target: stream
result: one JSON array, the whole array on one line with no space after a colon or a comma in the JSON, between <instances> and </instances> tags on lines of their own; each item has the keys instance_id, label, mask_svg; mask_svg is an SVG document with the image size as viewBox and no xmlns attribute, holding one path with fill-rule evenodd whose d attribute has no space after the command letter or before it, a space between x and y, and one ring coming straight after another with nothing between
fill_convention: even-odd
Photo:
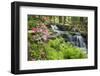
<instances>
[{"instance_id":1,"label":"stream","mask_svg":"<svg viewBox=\"0 0 100 76\"><path fill-rule=\"evenodd\" d=\"M63 39L64 37L65 41L68 41L75 45L76 47L80 47L79 48L87 51L87 49L86 44L84 40L85 40L79 32L75 32L74 31L75 35L72 35L68 32L70 31L63 31L58 28L57 25L50 25L53 31L58 35L63 35Z\"/></svg>"}]
</instances>

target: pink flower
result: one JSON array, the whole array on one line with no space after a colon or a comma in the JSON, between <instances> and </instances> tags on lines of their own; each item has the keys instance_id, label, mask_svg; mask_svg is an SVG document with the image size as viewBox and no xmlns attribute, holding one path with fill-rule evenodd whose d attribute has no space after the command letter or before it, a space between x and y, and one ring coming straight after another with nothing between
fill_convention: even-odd
<instances>
[{"instance_id":1,"label":"pink flower","mask_svg":"<svg viewBox=\"0 0 100 76\"><path fill-rule=\"evenodd\" d=\"M42 29L41 28L37 28L37 32L42 32Z\"/></svg>"},{"instance_id":2,"label":"pink flower","mask_svg":"<svg viewBox=\"0 0 100 76\"><path fill-rule=\"evenodd\" d=\"M41 37L46 41L48 38L48 34L49 36L48 30L43 30L42 33L45 34Z\"/></svg>"},{"instance_id":3,"label":"pink flower","mask_svg":"<svg viewBox=\"0 0 100 76\"><path fill-rule=\"evenodd\" d=\"M47 35L48 35L48 30L43 30L42 32Z\"/></svg>"},{"instance_id":4,"label":"pink flower","mask_svg":"<svg viewBox=\"0 0 100 76\"><path fill-rule=\"evenodd\" d=\"M32 31L35 32L37 31L37 28L32 28Z\"/></svg>"}]
</instances>

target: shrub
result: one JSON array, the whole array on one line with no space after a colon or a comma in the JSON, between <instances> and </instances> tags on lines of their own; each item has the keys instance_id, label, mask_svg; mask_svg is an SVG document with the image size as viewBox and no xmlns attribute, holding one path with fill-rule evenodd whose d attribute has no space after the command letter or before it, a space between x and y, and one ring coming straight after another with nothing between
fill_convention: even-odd
<instances>
[{"instance_id":1,"label":"shrub","mask_svg":"<svg viewBox=\"0 0 100 76\"><path fill-rule=\"evenodd\" d=\"M55 48L48 45L45 46L46 56L48 60L56 60L65 59L63 57L63 53L60 51L56 49Z\"/></svg>"},{"instance_id":2,"label":"shrub","mask_svg":"<svg viewBox=\"0 0 100 76\"><path fill-rule=\"evenodd\" d=\"M32 42L30 46L31 60L33 58L35 60L44 60L42 59L49 60L54 60L69 59L77 59L86 58L87 56L87 54L81 49L77 47L76 47L69 42L65 42L63 38L59 37L51 40L50 40L46 43L39 44L33 43ZM44 56L40 56L42 55L42 52Z\"/></svg>"},{"instance_id":3,"label":"shrub","mask_svg":"<svg viewBox=\"0 0 100 76\"><path fill-rule=\"evenodd\" d=\"M65 44L60 45L60 49L63 53L65 59L75 59L86 58L87 56L87 55L84 51L79 48L74 46L69 43L65 43Z\"/></svg>"}]
</instances>

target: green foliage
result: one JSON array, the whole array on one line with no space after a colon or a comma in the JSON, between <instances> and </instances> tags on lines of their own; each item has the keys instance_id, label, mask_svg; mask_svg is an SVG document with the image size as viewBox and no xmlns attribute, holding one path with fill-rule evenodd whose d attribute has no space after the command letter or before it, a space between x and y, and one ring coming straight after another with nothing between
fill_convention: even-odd
<instances>
[{"instance_id":1,"label":"green foliage","mask_svg":"<svg viewBox=\"0 0 100 76\"><path fill-rule=\"evenodd\" d=\"M54 60L69 59L75 59L86 58L87 56L87 54L85 52L78 48L73 46L72 44L67 42L66 44L62 38L57 38L53 40L49 40L49 42L47 43L45 43L41 45L37 44L39 45L35 44L33 44L31 50L32 48L31 56L35 58L35 60L40 60L44 58L41 58L41 54L40 50L43 49L45 53L46 59L47 60Z\"/></svg>"},{"instance_id":2,"label":"green foliage","mask_svg":"<svg viewBox=\"0 0 100 76\"><path fill-rule=\"evenodd\" d=\"M61 38L57 38L53 40L49 40L48 45L56 49L57 49L62 42L64 42L64 39L60 37Z\"/></svg>"},{"instance_id":3,"label":"green foliage","mask_svg":"<svg viewBox=\"0 0 100 76\"><path fill-rule=\"evenodd\" d=\"M40 58L40 52L36 50L34 51L35 50L31 51L31 58L35 60L39 60Z\"/></svg>"},{"instance_id":4,"label":"green foliage","mask_svg":"<svg viewBox=\"0 0 100 76\"><path fill-rule=\"evenodd\" d=\"M71 45L72 44L67 43L65 44L63 44L63 47L61 44L60 49L63 53L65 59L73 59L86 58L87 57L85 52L82 50L76 47Z\"/></svg>"},{"instance_id":5,"label":"green foliage","mask_svg":"<svg viewBox=\"0 0 100 76\"><path fill-rule=\"evenodd\" d=\"M28 16L28 29L32 29L32 27L34 27L38 26L38 22L39 24L41 20L40 19L35 17L36 16L32 17L34 16Z\"/></svg>"},{"instance_id":6,"label":"green foliage","mask_svg":"<svg viewBox=\"0 0 100 76\"><path fill-rule=\"evenodd\" d=\"M47 59L50 60L57 60L58 58L57 52L54 50L49 50L47 53Z\"/></svg>"},{"instance_id":7,"label":"green foliage","mask_svg":"<svg viewBox=\"0 0 100 76\"><path fill-rule=\"evenodd\" d=\"M49 44L52 47L53 46L53 51L55 49L57 52L60 52L61 55L58 54L58 57L61 56L61 58L64 58L64 59L78 59L78 58L86 58L87 56L86 56L86 53L84 53L84 51L72 45L71 43L69 43L68 42L66 44L62 38L56 38L55 40L50 40ZM55 46L55 45L57 45ZM49 51L50 51L50 50ZM62 54L63 54L63 55ZM63 56L63 57L62 57Z\"/></svg>"},{"instance_id":8,"label":"green foliage","mask_svg":"<svg viewBox=\"0 0 100 76\"><path fill-rule=\"evenodd\" d=\"M55 51L48 51L47 55L47 59L50 60L58 60L65 59L63 57L63 53L60 51L58 51L58 52L54 50Z\"/></svg>"},{"instance_id":9,"label":"green foliage","mask_svg":"<svg viewBox=\"0 0 100 76\"><path fill-rule=\"evenodd\" d=\"M29 43L33 43L33 41L32 34L30 32L28 35L28 39Z\"/></svg>"},{"instance_id":10,"label":"green foliage","mask_svg":"<svg viewBox=\"0 0 100 76\"><path fill-rule=\"evenodd\" d=\"M53 46L55 41L56 41L55 39L54 43L52 39L52 41L48 42L48 44L46 44L45 43L44 48L46 52L46 55L48 60L56 60L65 59L63 57L63 53L58 49L57 48L57 46L60 47L58 46L60 45L54 46Z\"/></svg>"}]
</instances>

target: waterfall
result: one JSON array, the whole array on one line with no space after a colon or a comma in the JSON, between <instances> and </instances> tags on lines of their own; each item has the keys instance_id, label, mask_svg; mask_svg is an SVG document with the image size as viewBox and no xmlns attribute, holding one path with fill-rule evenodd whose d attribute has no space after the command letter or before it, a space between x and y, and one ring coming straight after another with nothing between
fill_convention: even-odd
<instances>
[{"instance_id":1,"label":"waterfall","mask_svg":"<svg viewBox=\"0 0 100 76\"><path fill-rule=\"evenodd\" d=\"M51 25L52 30L58 34L64 33L62 32L64 31L60 31L58 27L55 25Z\"/></svg>"},{"instance_id":2,"label":"waterfall","mask_svg":"<svg viewBox=\"0 0 100 76\"><path fill-rule=\"evenodd\" d=\"M73 41L75 45L81 48L86 48L86 45L82 36L80 35L74 35L73 37Z\"/></svg>"},{"instance_id":3,"label":"waterfall","mask_svg":"<svg viewBox=\"0 0 100 76\"><path fill-rule=\"evenodd\" d=\"M86 45L84 41L84 39L79 32L75 32L75 35L71 35L67 30L65 31L58 30L60 29L55 25L51 25L52 30L58 34L58 35L62 35L61 34L65 36L63 37L66 41L67 40L76 46L80 48L85 48L86 50Z\"/></svg>"}]
</instances>

